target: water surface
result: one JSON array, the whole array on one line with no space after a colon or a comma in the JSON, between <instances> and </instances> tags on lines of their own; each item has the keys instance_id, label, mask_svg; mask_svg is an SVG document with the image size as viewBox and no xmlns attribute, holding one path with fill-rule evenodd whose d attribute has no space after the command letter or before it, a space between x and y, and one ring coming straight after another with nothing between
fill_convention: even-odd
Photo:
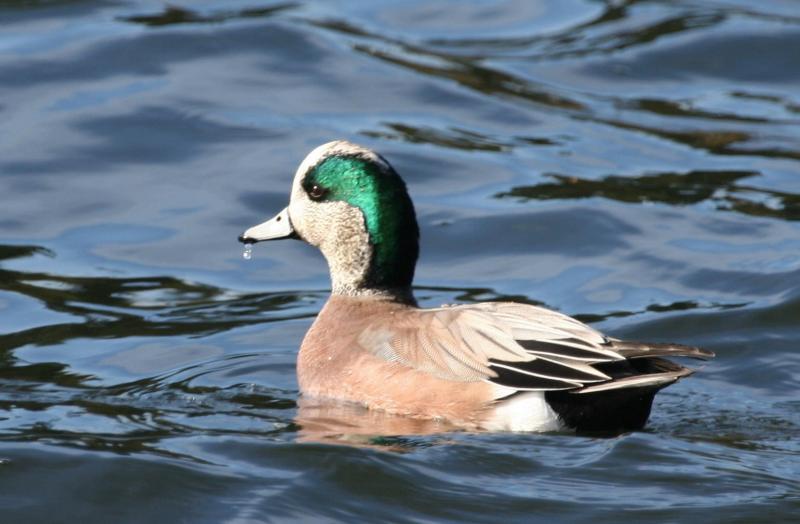
<instances>
[{"instance_id":1,"label":"water surface","mask_svg":"<svg viewBox=\"0 0 800 524\"><path fill-rule=\"evenodd\" d=\"M0 496L4 522L155 522L497 522L587 522L791 522L800 511L800 352L800 7L794 2L518 1L499 2L185 2L0 1L0 366ZM423 243L415 290L423 306L501 299L538 303L572 314L617 337L702 345L719 355L697 374L658 395L648 429L610 439L556 434L471 434L348 408L332 409L299 400L293 365L300 340L328 295L327 268L318 252L296 241L255 246L252 261L242 260L237 234L285 206L294 168L311 148L338 137L380 150L406 179L419 215Z\"/></svg>"}]
</instances>

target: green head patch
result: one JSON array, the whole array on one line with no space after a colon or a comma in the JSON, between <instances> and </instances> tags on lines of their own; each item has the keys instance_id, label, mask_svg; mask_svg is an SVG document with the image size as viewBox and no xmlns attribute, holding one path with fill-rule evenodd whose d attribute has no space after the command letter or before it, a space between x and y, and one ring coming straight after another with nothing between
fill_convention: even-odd
<instances>
[{"instance_id":1,"label":"green head patch","mask_svg":"<svg viewBox=\"0 0 800 524\"><path fill-rule=\"evenodd\" d=\"M362 212L373 249L373 264L364 284L383 287L399 287L411 285L418 252L418 229L413 206L403 181L387 163L380 164L368 158L357 156L331 156L323 160L308 172L303 179L302 186L313 201L343 201L357 208Z\"/></svg>"}]
</instances>

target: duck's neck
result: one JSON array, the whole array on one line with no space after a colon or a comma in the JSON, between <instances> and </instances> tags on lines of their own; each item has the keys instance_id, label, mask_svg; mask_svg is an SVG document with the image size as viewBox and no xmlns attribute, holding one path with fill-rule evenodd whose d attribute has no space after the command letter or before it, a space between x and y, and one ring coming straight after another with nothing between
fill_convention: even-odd
<instances>
[{"instance_id":1,"label":"duck's neck","mask_svg":"<svg viewBox=\"0 0 800 524\"><path fill-rule=\"evenodd\" d=\"M412 289L412 282L417 251L414 249L408 252L399 252L397 257L379 257L380 245L374 245L365 238L361 239L353 238L351 246L349 241L338 245L335 253L325 254L331 271L332 295L383 299L406 304L416 305ZM347 256L336 256L344 253Z\"/></svg>"},{"instance_id":2,"label":"duck's neck","mask_svg":"<svg viewBox=\"0 0 800 524\"><path fill-rule=\"evenodd\" d=\"M385 227L380 236L375 234L367 228L355 228L346 235L341 235L332 242L327 242L320 247L329 265L333 295L345 296L381 298L408 304L416 304L412 290L412 284L418 253L418 230L415 218L412 213L409 220L394 222L391 228Z\"/></svg>"},{"instance_id":3,"label":"duck's neck","mask_svg":"<svg viewBox=\"0 0 800 524\"><path fill-rule=\"evenodd\" d=\"M355 288L348 285L343 285L334 283L332 290L332 296L383 300L412 306L416 306L417 304L411 287L397 288L359 287Z\"/></svg>"}]
</instances>

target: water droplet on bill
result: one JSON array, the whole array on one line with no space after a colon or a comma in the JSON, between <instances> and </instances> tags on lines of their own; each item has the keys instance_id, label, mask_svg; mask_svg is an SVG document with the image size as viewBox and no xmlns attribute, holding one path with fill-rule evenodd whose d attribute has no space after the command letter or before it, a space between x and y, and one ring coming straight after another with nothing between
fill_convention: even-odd
<instances>
[{"instance_id":1,"label":"water droplet on bill","mask_svg":"<svg viewBox=\"0 0 800 524\"><path fill-rule=\"evenodd\" d=\"M246 260L251 260L252 256L252 244L247 243L249 244L245 244L242 256Z\"/></svg>"}]
</instances>

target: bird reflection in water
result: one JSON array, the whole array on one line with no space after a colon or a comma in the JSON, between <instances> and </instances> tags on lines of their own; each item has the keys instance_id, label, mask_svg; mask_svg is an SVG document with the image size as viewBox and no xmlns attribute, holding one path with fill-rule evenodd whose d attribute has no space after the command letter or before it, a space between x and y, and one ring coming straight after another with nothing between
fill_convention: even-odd
<instances>
[{"instance_id":1,"label":"bird reflection in water","mask_svg":"<svg viewBox=\"0 0 800 524\"><path fill-rule=\"evenodd\" d=\"M357 447L368 447L401 452L433 444L429 439L414 439L417 437L439 435L435 443L441 443L448 433L469 429L444 420L411 418L368 409L358 404L333 400L301 396L298 400L298 409L295 423L299 428L297 441L305 443L317 443L347 445Z\"/></svg>"}]
</instances>

